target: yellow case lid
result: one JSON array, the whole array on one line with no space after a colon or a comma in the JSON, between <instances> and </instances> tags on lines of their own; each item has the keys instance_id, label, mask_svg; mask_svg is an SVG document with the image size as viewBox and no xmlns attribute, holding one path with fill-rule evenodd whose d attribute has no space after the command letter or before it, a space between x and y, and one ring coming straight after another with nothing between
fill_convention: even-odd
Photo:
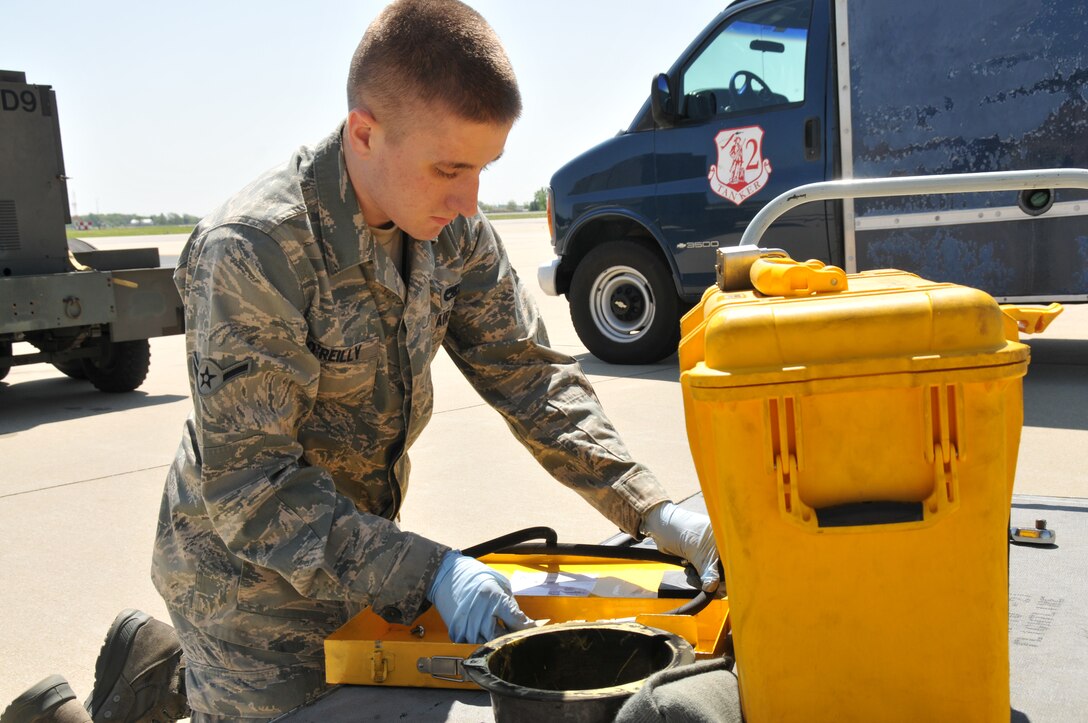
<instances>
[{"instance_id":1,"label":"yellow case lid","mask_svg":"<svg viewBox=\"0 0 1088 723\"><path fill-rule=\"evenodd\" d=\"M695 386L723 386L869 374L1012 364L1027 359L1028 347L1006 339L1004 314L994 299L983 291L954 284L936 284L902 271L879 271L851 275L849 291L800 297L763 297L754 292L730 293L709 290L683 324L688 333L680 345L681 370L709 379L688 379Z\"/></svg>"}]
</instances>

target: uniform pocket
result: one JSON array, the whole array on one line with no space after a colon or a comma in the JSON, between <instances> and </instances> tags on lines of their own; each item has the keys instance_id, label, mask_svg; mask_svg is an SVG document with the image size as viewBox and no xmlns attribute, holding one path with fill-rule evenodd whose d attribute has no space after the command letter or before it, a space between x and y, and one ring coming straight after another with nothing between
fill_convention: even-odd
<instances>
[{"instance_id":1,"label":"uniform pocket","mask_svg":"<svg viewBox=\"0 0 1088 723\"><path fill-rule=\"evenodd\" d=\"M368 395L374 386L378 360L379 340L373 339L365 343L340 349L322 350L330 353L322 360L318 388L318 397L323 399L344 402Z\"/></svg>"},{"instance_id":2,"label":"uniform pocket","mask_svg":"<svg viewBox=\"0 0 1088 723\"><path fill-rule=\"evenodd\" d=\"M305 599L284 579L273 571L257 566L224 553L238 565L228 572L218 564L210 566L203 561L193 593L193 603L186 617L205 634L225 642L261 650L288 652L305 657L320 657L324 638L346 622L346 608L342 602Z\"/></svg>"},{"instance_id":3,"label":"uniform pocket","mask_svg":"<svg viewBox=\"0 0 1088 723\"><path fill-rule=\"evenodd\" d=\"M278 618L314 621L323 624L336 624L343 613L344 608L341 603L316 600L303 597L277 572L243 561L239 579L237 597L237 608L242 611Z\"/></svg>"},{"instance_id":4,"label":"uniform pocket","mask_svg":"<svg viewBox=\"0 0 1088 723\"><path fill-rule=\"evenodd\" d=\"M191 600L191 609L195 620L203 620L215 618L232 605L238 577L237 559L230 555L220 545L208 544L203 546L198 560Z\"/></svg>"}]
</instances>

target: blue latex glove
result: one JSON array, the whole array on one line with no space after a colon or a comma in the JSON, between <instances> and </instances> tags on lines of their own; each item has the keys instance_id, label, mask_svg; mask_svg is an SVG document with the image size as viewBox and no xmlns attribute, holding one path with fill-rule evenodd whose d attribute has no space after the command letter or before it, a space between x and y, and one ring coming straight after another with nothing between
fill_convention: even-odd
<instances>
[{"instance_id":1,"label":"blue latex glove","mask_svg":"<svg viewBox=\"0 0 1088 723\"><path fill-rule=\"evenodd\" d=\"M505 633L528 628L533 622L520 609L512 594L508 581L504 576L475 559L461 554L457 551L449 551L444 555L437 573L425 596L434 604L447 627L452 642L481 644Z\"/></svg>"},{"instance_id":2,"label":"blue latex glove","mask_svg":"<svg viewBox=\"0 0 1088 723\"><path fill-rule=\"evenodd\" d=\"M642 532L651 536L661 551L684 559L695 567L701 580L703 590L709 592L716 590L720 581L718 566L719 557L709 517L704 514L683 509L671 502L662 502L647 512L641 527Z\"/></svg>"}]
</instances>

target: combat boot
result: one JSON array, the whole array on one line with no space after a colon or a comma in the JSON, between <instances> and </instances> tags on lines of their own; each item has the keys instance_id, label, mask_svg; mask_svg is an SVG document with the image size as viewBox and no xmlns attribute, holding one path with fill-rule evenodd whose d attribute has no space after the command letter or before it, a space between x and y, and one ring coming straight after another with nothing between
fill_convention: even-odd
<instances>
[{"instance_id":1,"label":"combat boot","mask_svg":"<svg viewBox=\"0 0 1088 723\"><path fill-rule=\"evenodd\" d=\"M44 679L16 698L0 715L0 723L90 723L92 719L83 706L76 700L76 696L65 679L57 674Z\"/></svg>"},{"instance_id":2,"label":"combat boot","mask_svg":"<svg viewBox=\"0 0 1088 723\"><path fill-rule=\"evenodd\" d=\"M184 692L184 664L179 640L172 627L138 610L126 609L116 617L108 633L96 663L94 688L86 706L95 723L164 723L189 717L190 713Z\"/></svg>"}]
</instances>

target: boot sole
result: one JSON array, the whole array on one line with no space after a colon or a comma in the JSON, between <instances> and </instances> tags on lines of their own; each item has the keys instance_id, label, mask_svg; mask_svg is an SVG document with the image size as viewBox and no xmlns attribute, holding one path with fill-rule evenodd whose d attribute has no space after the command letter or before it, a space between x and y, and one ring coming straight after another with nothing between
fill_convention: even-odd
<instances>
[{"instance_id":1,"label":"boot sole","mask_svg":"<svg viewBox=\"0 0 1088 723\"><path fill-rule=\"evenodd\" d=\"M92 717L106 702L110 694L116 686L133 645L138 631L151 620L151 616L138 610L126 609L116 617L107 634L96 663L95 674L95 686L87 708Z\"/></svg>"},{"instance_id":2,"label":"boot sole","mask_svg":"<svg viewBox=\"0 0 1088 723\"><path fill-rule=\"evenodd\" d=\"M40 714L47 710L55 708L76 697L65 678L59 675L51 675L38 683L16 698L0 715L0 723L18 723L31 719L35 713Z\"/></svg>"}]
</instances>

